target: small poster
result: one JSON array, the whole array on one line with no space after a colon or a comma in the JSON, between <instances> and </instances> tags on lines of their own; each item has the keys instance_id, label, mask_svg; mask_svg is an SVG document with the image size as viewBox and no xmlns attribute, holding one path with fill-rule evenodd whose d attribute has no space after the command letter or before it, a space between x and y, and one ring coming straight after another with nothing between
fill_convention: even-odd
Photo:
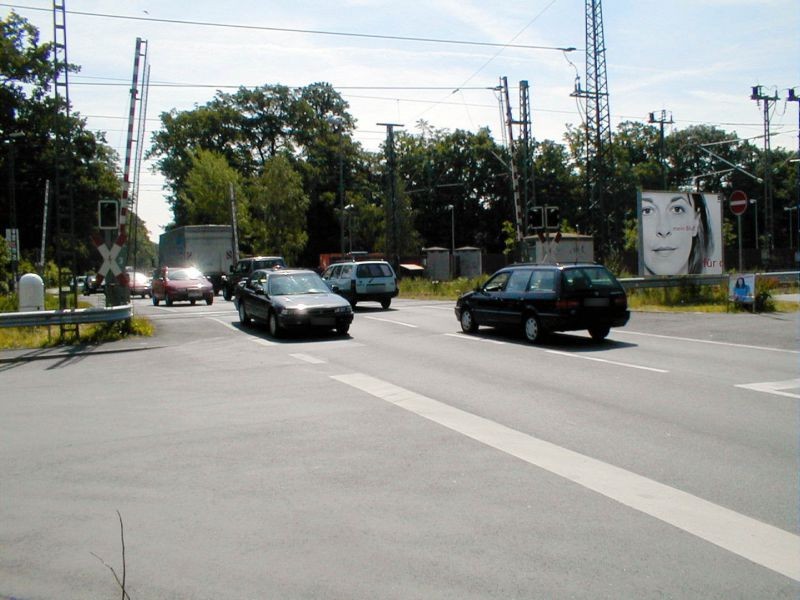
<instances>
[{"instance_id":1,"label":"small poster","mask_svg":"<svg viewBox=\"0 0 800 600\"><path fill-rule=\"evenodd\" d=\"M750 304L754 302L755 288L755 274L732 274L729 279L729 300L733 302Z\"/></svg>"}]
</instances>

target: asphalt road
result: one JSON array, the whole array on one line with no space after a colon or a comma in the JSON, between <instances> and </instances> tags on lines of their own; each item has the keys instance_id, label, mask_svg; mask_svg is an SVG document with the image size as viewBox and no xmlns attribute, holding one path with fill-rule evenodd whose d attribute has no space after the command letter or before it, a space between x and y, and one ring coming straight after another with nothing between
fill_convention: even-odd
<instances>
[{"instance_id":1,"label":"asphalt road","mask_svg":"<svg viewBox=\"0 0 800 600\"><path fill-rule=\"evenodd\" d=\"M272 340L262 327L241 328L232 305L220 298L211 306L154 307L137 299L137 313L152 317L157 335L87 349L0 352L0 599L112 598L120 592L110 568L123 575L119 512L124 523L125 577L130 598L403 598L797 598L800 593L798 318L794 315L634 314L629 325L597 345L584 333L557 335L541 346L528 346L519 335L483 330L473 337L461 334L450 303L398 301L387 311L360 304L349 337L327 334Z\"/></svg>"}]
</instances>

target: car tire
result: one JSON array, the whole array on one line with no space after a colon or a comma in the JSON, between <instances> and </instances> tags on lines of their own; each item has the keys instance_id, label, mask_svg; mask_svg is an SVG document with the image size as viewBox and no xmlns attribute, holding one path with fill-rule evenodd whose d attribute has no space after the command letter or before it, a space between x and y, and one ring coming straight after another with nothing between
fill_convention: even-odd
<instances>
[{"instance_id":1,"label":"car tire","mask_svg":"<svg viewBox=\"0 0 800 600\"><path fill-rule=\"evenodd\" d=\"M336 327L336 331L338 335L344 336L348 334L350 326L349 322L348 324L344 324Z\"/></svg>"},{"instance_id":2,"label":"car tire","mask_svg":"<svg viewBox=\"0 0 800 600\"><path fill-rule=\"evenodd\" d=\"M461 327L463 332L468 333L475 333L478 329L478 325L474 318L472 313L470 309L464 308L461 314L460 321Z\"/></svg>"},{"instance_id":3,"label":"car tire","mask_svg":"<svg viewBox=\"0 0 800 600\"><path fill-rule=\"evenodd\" d=\"M250 324L251 319L247 313L246 308L244 303L241 299L238 304L238 309L239 319L241 324L246 326Z\"/></svg>"},{"instance_id":4,"label":"car tire","mask_svg":"<svg viewBox=\"0 0 800 600\"><path fill-rule=\"evenodd\" d=\"M278 321L276 313L274 311L270 313L268 321L268 327L270 335L274 338L278 338L281 337L282 329Z\"/></svg>"},{"instance_id":5,"label":"car tire","mask_svg":"<svg viewBox=\"0 0 800 600\"><path fill-rule=\"evenodd\" d=\"M153 295L152 295L151 299L154 306L158 306L159 304L159 299L157 296Z\"/></svg>"},{"instance_id":6,"label":"car tire","mask_svg":"<svg viewBox=\"0 0 800 600\"><path fill-rule=\"evenodd\" d=\"M603 341L608 335L611 329L607 326L598 326L596 327L589 328L589 333L593 340L598 341Z\"/></svg>"},{"instance_id":7,"label":"car tire","mask_svg":"<svg viewBox=\"0 0 800 600\"><path fill-rule=\"evenodd\" d=\"M386 310L390 307L391 303L391 299L390 298L388 299L384 299L380 301L381 307L385 310Z\"/></svg>"},{"instance_id":8,"label":"car tire","mask_svg":"<svg viewBox=\"0 0 800 600\"><path fill-rule=\"evenodd\" d=\"M212 305L214 300L214 296L208 296L210 297L206 298L206 304L208 305Z\"/></svg>"},{"instance_id":9,"label":"car tire","mask_svg":"<svg viewBox=\"0 0 800 600\"><path fill-rule=\"evenodd\" d=\"M544 332L537 317L533 314L529 314L524 318L523 325L523 331L526 338L529 343L538 343L544 337Z\"/></svg>"},{"instance_id":10,"label":"car tire","mask_svg":"<svg viewBox=\"0 0 800 600\"><path fill-rule=\"evenodd\" d=\"M223 297L226 301L230 301L232 297L231 290L226 286L223 291Z\"/></svg>"},{"instance_id":11,"label":"car tire","mask_svg":"<svg viewBox=\"0 0 800 600\"><path fill-rule=\"evenodd\" d=\"M190 305L194 306L196 304L196 300L192 299L190 301Z\"/></svg>"}]
</instances>

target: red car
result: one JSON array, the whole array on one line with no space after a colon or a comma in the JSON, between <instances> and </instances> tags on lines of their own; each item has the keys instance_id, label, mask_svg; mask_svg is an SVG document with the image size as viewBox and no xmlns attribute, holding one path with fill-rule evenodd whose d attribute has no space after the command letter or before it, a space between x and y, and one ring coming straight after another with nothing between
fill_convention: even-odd
<instances>
[{"instance_id":1,"label":"red car","mask_svg":"<svg viewBox=\"0 0 800 600\"><path fill-rule=\"evenodd\" d=\"M151 294L151 282L149 277L143 273L139 272L128 272L128 285L131 296L140 296L143 298Z\"/></svg>"},{"instance_id":2,"label":"red car","mask_svg":"<svg viewBox=\"0 0 800 600\"><path fill-rule=\"evenodd\" d=\"M205 300L206 304L212 305L214 297L213 285L202 272L193 267L183 268L160 267L152 281L152 303L157 307L162 299L168 307L176 301L188 301L193 305L199 300Z\"/></svg>"}]
</instances>

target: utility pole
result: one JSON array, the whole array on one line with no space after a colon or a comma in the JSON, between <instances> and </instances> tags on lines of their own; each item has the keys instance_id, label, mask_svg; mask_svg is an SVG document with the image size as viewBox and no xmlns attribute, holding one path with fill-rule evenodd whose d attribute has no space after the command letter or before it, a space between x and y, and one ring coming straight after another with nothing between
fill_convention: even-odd
<instances>
[{"instance_id":1,"label":"utility pole","mask_svg":"<svg viewBox=\"0 0 800 600\"><path fill-rule=\"evenodd\" d=\"M520 84L520 122L522 134L523 154L523 204L524 208L523 217L523 229L525 233L529 233L528 214L536 206L535 183L534 154L534 144L532 133L532 126L531 107L528 81L522 80Z\"/></svg>"},{"instance_id":2,"label":"utility pole","mask_svg":"<svg viewBox=\"0 0 800 600\"><path fill-rule=\"evenodd\" d=\"M601 259L605 258L613 248L621 245L622 222L624 210L621 206L610 206L608 202L608 177L611 170L611 125L602 8L602 0L585 0L586 78L587 90L582 90L578 80L571 96L584 99L586 106L586 169L587 201L592 232L599 238L596 243Z\"/></svg>"},{"instance_id":3,"label":"utility pole","mask_svg":"<svg viewBox=\"0 0 800 600\"><path fill-rule=\"evenodd\" d=\"M515 241L517 245L517 254L519 254L523 237L522 225L523 221L520 199L519 180L514 153L513 126L514 122L510 104L507 77L501 77L501 84L505 101L506 115L506 121L511 172L512 189L515 217ZM517 259L521 258L517 255Z\"/></svg>"},{"instance_id":4,"label":"utility pole","mask_svg":"<svg viewBox=\"0 0 800 600\"><path fill-rule=\"evenodd\" d=\"M773 201L771 193L771 175L770 154L771 150L770 131L770 113L772 105L779 99L777 93L771 96L763 92L763 86L753 86L752 89L751 99L757 101L761 107L763 100L764 123L764 207L765 226L767 239L763 252L766 254L766 259L770 260L772 251L774 248L774 218Z\"/></svg>"},{"instance_id":5,"label":"utility pole","mask_svg":"<svg viewBox=\"0 0 800 600\"><path fill-rule=\"evenodd\" d=\"M386 149L388 173L389 178L388 187L388 198L389 204L387 212L387 248L394 268L398 270L400 258L399 256L398 229L398 214L396 185L395 166L394 139L394 127L404 127L404 124L390 123L377 123L377 125L386 127L387 132Z\"/></svg>"},{"instance_id":6,"label":"utility pole","mask_svg":"<svg viewBox=\"0 0 800 600\"><path fill-rule=\"evenodd\" d=\"M795 208L797 215L797 234L798 246L795 257L795 262L800 261L800 96L797 95L796 90L793 88L788 90L788 94L787 101L798 103L798 155L795 160L797 167L796 185L797 191L797 195ZM789 227L791 232L791 212L790 215L790 223Z\"/></svg>"},{"instance_id":7,"label":"utility pole","mask_svg":"<svg viewBox=\"0 0 800 600\"><path fill-rule=\"evenodd\" d=\"M660 125L659 161L661 167L662 179L662 190L667 190L667 178L665 158L665 139L664 124L673 124L672 114L670 112L669 121L666 117L667 114L665 110L661 110L660 118L656 120L655 112L649 113L649 118L648 123L654 124L657 123Z\"/></svg>"}]
</instances>

